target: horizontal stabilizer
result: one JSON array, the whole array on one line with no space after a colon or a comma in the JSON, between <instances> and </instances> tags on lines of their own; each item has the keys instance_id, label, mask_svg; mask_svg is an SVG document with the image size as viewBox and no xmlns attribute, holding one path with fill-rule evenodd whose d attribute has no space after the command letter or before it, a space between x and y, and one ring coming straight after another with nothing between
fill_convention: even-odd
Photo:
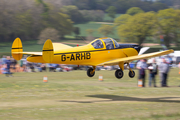
<instances>
[{"instance_id":1,"label":"horizontal stabilizer","mask_svg":"<svg viewBox=\"0 0 180 120\"><path fill-rule=\"evenodd\" d=\"M33 55L42 55L42 52L13 52L13 54L20 54Z\"/></svg>"}]
</instances>

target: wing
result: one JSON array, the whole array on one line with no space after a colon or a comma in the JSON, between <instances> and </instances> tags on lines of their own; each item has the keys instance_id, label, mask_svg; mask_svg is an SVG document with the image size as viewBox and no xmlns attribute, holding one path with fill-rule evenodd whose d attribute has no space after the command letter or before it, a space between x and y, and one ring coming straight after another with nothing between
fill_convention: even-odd
<instances>
[{"instance_id":1,"label":"wing","mask_svg":"<svg viewBox=\"0 0 180 120\"><path fill-rule=\"evenodd\" d=\"M173 52L175 51L173 50L165 50L167 51L157 52L146 54L140 55L128 57L120 58L105 62L98 65L98 66L109 65L109 66L112 65L117 65L121 62L130 62L135 60L146 59L148 58L160 56L172 53Z\"/></svg>"}]
</instances>

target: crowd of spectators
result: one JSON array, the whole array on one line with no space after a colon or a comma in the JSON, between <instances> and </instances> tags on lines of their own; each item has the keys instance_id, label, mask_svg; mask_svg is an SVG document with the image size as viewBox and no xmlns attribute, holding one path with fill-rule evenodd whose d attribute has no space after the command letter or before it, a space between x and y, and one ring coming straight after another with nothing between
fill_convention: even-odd
<instances>
[{"instance_id":1,"label":"crowd of spectators","mask_svg":"<svg viewBox=\"0 0 180 120\"><path fill-rule=\"evenodd\" d=\"M153 58L152 57L151 62L150 62L145 59L143 59L137 62L137 64L136 68L139 69L139 73L138 78L140 80L142 80L142 87L145 87L146 77L146 73L147 75L146 70L150 71L149 72L149 86L150 88L153 82L154 87L158 87L156 85L156 77L159 72L160 83L161 87L168 87L168 74L172 65L172 58L171 60L168 56L167 58L163 57L162 58L158 58L158 59Z\"/></svg>"},{"instance_id":2,"label":"crowd of spectators","mask_svg":"<svg viewBox=\"0 0 180 120\"><path fill-rule=\"evenodd\" d=\"M21 60L17 61L12 57L8 56L6 56L4 55L0 60L0 74L6 74L6 76L12 76L12 73L19 72L41 72L45 71L56 72L65 72L70 71L74 68L73 67L62 64L52 64L36 63L28 62L26 59L27 56L24 56Z\"/></svg>"}]
</instances>

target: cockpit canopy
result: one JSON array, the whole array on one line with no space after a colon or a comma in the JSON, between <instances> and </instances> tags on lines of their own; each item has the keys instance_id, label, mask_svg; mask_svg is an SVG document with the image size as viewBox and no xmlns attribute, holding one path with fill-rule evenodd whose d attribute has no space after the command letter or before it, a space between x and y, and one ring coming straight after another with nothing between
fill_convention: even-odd
<instances>
[{"instance_id":1,"label":"cockpit canopy","mask_svg":"<svg viewBox=\"0 0 180 120\"><path fill-rule=\"evenodd\" d=\"M110 38L99 38L95 40L90 44L96 49L98 49L102 48L107 49L112 49L120 47L119 46L119 45L114 39Z\"/></svg>"}]
</instances>

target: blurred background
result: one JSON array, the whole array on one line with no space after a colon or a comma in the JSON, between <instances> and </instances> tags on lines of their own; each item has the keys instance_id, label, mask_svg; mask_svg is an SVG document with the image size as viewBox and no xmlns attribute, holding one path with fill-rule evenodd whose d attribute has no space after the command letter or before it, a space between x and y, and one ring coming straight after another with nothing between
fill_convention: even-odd
<instances>
[{"instance_id":1,"label":"blurred background","mask_svg":"<svg viewBox=\"0 0 180 120\"><path fill-rule=\"evenodd\" d=\"M142 120L179 120L180 112L180 88L180 50L180 0L0 0L0 119L5 120L32 120L36 119L51 120ZM161 87L162 81L159 70L156 79L157 87L148 86L148 79L151 74L150 70L146 70L146 88L142 88L138 87L139 83L138 78L138 71L136 68L137 61L133 61L130 65L136 73L135 78L128 78L129 70L124 69L124 79L117 80L114 75L114 71L118 66L105 66L96 68L96 75L92 78L87 77L85 70L87 70L88 66L67 65L59 64L51 64L33 63L26 61L26 55L21 60L17 61L11 58L10 75L6 70L6 58L11 56L11 48L13 40L18 37L21 38L24 51L42 51L43 44L48 38L55 42L59 42L73 46L80 46L88 43L94 39L100 37L111 37L120 43L135 43L146 47L150 47L146 53L173 48L175 52L165 57L171 69L168 75L168 87ZM156 62L160 64L162 59L157 56ZM44 77L49 82L44 82ZM146 63L152 63L151 59Z\"/></svg>"},{"instance_id":2,"label":"blurred background","mask_svg":"<svg viewBox=\"0 0 180 120\"><path fill-rule=\"evenodd\" d=\"M21 37L24 47L24 51L42 51L42 45L46 39L50 39L54 42L63 42L70 45L75 46L78 44L82 45L87 43L95 38L99 37L103 37L107 36L115 39L121 43L136 43L143 46L150 46L154 49L149 49L148 52L152 52L157 51L164 48L164 46L168 48L178 49L180 42L180 31L179 33L180 25L180 0L22 0L14 0L12 1L0 0L0 57L3 55L10 55L10 51L12 42L16 37Z\"/></svg>"}]
</instances>

